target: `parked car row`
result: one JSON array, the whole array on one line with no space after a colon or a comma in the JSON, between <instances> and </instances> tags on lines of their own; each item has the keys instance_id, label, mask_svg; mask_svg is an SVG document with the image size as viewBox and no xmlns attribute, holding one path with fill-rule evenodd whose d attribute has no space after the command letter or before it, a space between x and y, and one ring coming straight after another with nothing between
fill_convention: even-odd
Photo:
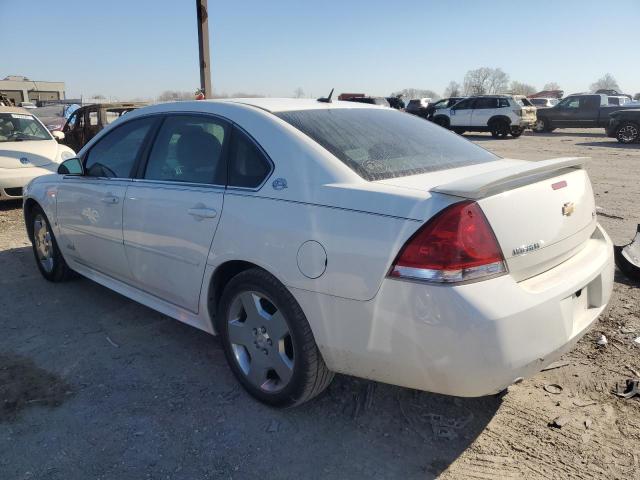
<instances>
[{"instance_id":1,"label":"parked car row","mask_svg":"<svg viewBox=\"0 0 640 480\"><path fill-rule=\"evenodd\" d=\"M489 131L495 138L518 137L529 127L535 132L551 132L558 128L605 128L607 134L622 143L633 143L638 141L639 125L636 110L640 110L640 103L632 101L624 94L615 95L586 93L570 95L560 100L551 96L547 97L537 96L532 98L516 95L493 95L446 98L433 102L428 98L413 99L409 101L405 112L422 117L461 134L467 131Z\"/></svg>"}]
</instances>

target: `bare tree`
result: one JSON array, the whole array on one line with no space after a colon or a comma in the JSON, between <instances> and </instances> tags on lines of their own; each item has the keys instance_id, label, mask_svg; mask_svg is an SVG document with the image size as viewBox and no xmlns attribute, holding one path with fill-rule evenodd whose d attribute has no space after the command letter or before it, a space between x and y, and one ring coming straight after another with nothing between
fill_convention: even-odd
<instances>
[{"instance_id":1,"label":"bare tree","mask_svg":"<svg viewBox=\"0 0 640 480\"><path fill-rule=\"evenodd\" d=\"M559 84L555 82L549 82L544 85L543 90L561 90L561 88Z\"/></svg>"},{"instance_id":2,"label":"bare tree","mask_svg":"<svg viewBox=\"0 0 640 480\"><path fill-rule=\"evenodd\" d=\"M410 99L425 98L439 99L440 98L438 94L432 90L426 89L405 88L403 90L391 93L391 96L395 97L400 96L410 100Z\"/></svg>"},{"instance_id":3,"label":"bare tree","mask_svg":"<svg viewBox=\"0 0 640 480\"><path fill-rule=\"evenodd\" d=\"M620 88L616 80L611 74L607 73L603 77L599 79L590 86L591 90L594 91L601 89L614 89L619 90Z\"/></svg>"},{"instance_id":4,"label":"bare tree","mask_svg":"<svg viewBox=\"0 0 640 480\"><path fill-rule=\"evenodd\" d=\"M100 94L96 94L91 98L98 99L106 99L106 97L104 95Z\"/></svg>"},{"instance_id":5,"label":"bare tree","mask_svg":"<svg viewBox=\"0 0 640 480\"><path fill-rule=\"evenodd\" d=\"M523 95L527 96L536 93L537 89L533 86L525 83L516 81L512 81L509 89L511 93L519 95Z\"/></svg>"},{"instance_id":6,"label":"bare tree","mask_svg":"<svg viewBox=\"0 0 640 480\"><path fill-rule=\"evenodd\" d=\"M633 98L636 101L640 101L640 93L636 93Z\"/></svg>"},{"instance_id":7,"label":"bare tree","mask_svg":"<svg viewBox=\"0 0 640 480\"><path fill-rule=\"evenodd\" d=\"M445 98L454 97L458 97L460 96L462 92L461 87L459 83L455 81L451 81L446 88L443 95Z\"/></svg>"},{"instance_id":8,"label":"bare tree","mask_svg":"<svg viewBox=\"0 0 640 480\"><path fill-rule=\"evenodd\" d=\"M300 87L299 87L294 90L294 98L303 98L304 96L304 90Z\"/></svg>"},{"instance_id":9,"label":"bare tree","mask_svg":"<svg viewBox=\"0 0 640 480\"><path fill-rule=\"evenodd\" d=\"M477 95L501 93L507 89L509 76L499 68L482 67L475 70L471 70L467 72L464 78L464 93L467 95Z\"/></svg>"}]
</instances>

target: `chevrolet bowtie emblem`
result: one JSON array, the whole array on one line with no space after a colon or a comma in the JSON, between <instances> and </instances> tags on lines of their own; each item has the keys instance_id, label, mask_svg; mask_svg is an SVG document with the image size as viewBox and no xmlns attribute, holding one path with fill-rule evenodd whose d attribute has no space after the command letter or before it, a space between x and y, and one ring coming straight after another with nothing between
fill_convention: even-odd
<instances>
[{"instance_id":1,"label":"chevrolet bowtie emblem","mask_svg":"<svg viewBox=\"0 0 640 480\"><path fill-rule=\"evenodd\" d=\"M573 214L575 209L575 206L573 202L568 202L564 204L562 208L562 214L565 216L569 216Z\"/></svg>"}]
</instances>

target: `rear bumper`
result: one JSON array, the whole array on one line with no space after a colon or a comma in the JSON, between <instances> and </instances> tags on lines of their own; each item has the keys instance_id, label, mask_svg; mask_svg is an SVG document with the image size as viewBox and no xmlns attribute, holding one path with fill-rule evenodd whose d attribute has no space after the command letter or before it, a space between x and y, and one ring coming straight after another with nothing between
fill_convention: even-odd
<instances>
[{"instance_id":1,"label":"rear bumper","mask_svg":"<svg viewBox=\"0 0 640 480\"><path fill-rule=\"evenodd\" d=\"M508 275L480 282L456 286L440 286L385 278L376 297L366 303L295 289L291 290L307 315L319 347L329 368L338 372L411 388L458 396L480 396L499 392L518 379L535 374L573 346L594 322L609 300L613 284L614 265L612 242L599 226L595 234L575 256L550 270L520 283Z\"/></svg>"},{"instance_id":2,"label":"rear bumper","mask_svg":"<svg viewBox=\"0 0 640 480\"><path fill-rule=\"evenodd\" d=\"M56 172L58 165L53 163L43 167L30 167L10 169L0 169L0 200L9 200L22 198L22 188L34 178L39 176L51 174Z\"/></svg>"},{"instance_id":3,"label":"rear bumper","mask_svg":"<svg viewBox=\"0 0 640 480\"><path fill-rule=\"evenodd\" d=\"M524 118L519 121L519 122L513 124L522 128L531 128L535 125L536 121L536 119L535 118L531 119L532 118Z\"/></svg>"}]
</instances>

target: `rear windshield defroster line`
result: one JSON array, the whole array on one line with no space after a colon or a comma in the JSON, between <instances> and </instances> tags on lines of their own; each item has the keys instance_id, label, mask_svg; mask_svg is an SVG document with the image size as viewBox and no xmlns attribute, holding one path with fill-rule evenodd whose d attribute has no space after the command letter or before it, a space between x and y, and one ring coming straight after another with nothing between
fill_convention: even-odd
<instances>
[{"instance_id":1,"label":"rear windshield defroster line","mask_svg":"<svg viewBox=\"0 0 640 480\"><path fill-rule=\"evenodd\" d=\"M327 150L366 180L372 181L436 171L498 160L497 156L470 142L420 117L389 109L359 108L335 108L329 109L276 112L277 116L308 136Z\"/></svg>"}]
</instances>

